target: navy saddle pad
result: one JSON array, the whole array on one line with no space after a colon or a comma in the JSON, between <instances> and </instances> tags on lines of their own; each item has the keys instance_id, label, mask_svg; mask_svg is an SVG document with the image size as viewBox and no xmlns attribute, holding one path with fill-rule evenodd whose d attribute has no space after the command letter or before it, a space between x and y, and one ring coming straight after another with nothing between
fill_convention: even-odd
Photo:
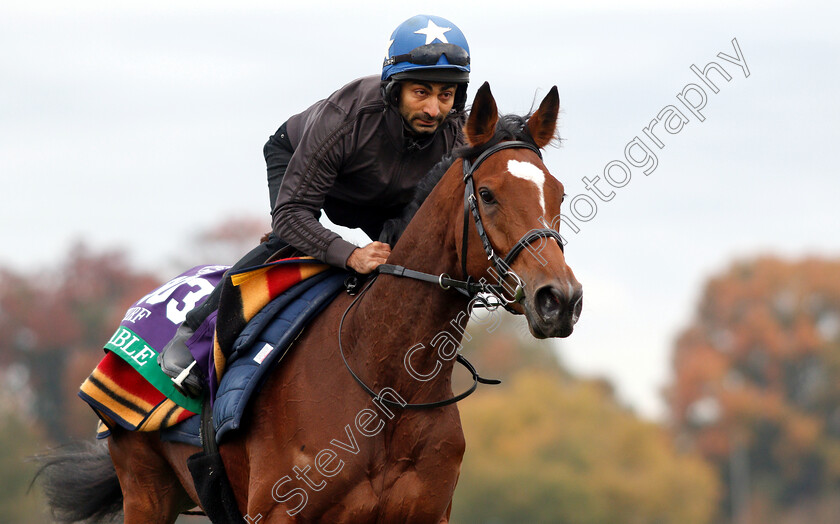
<instances>
[{"instance_id":1,"label":"navy saddle pad","mask_svg":"<svg viewBox=\"0 0 840 524\"><path fill-rule=\"evenodd\" d=\"M283 358L294 341L309 322L329 304L342 289L347 273L331 270L305 280L276 297L253 318L236 341L233 355L228 363L213 404L213 419L218 443L229 432L240 427L245 409L252 395L259 390L273 367ZM201 415L196 415L161 432L161 439L165 441L181 442L201 447L199 433Z\"/></svg>"}]
</instances>

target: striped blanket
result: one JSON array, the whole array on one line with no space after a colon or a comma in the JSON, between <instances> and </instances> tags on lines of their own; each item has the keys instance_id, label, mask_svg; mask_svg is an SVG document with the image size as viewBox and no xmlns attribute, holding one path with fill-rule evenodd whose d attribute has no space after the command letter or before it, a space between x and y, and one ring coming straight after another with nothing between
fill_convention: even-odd
<instances>
[{"instance_id":1,"label":"striped blanket","mask_svg":"<svg viewBox=\"0 0 840 524\"><path fill-rule=\"evenodd\" d=\"M206 373L212 397L223 375L235 341L250 319L276 296L305 279L322 272L330 267L307 257L287 259L226 275L227 266L198 266L180 275L137 301L127 312L117 331L105 345L105 357L81 386L78 395L93 408L101 420L97 438L107 438L111 428L118 426L134 431L154 431L174 425L201 411L202 400L184 396L176 390L170 378L162 372L157 364L157 354L172 337L189 310L201 302L214 288L220 280L224 280L219 310L208 317L187 343L200 368Z\"/></svg>"}]
</instances>

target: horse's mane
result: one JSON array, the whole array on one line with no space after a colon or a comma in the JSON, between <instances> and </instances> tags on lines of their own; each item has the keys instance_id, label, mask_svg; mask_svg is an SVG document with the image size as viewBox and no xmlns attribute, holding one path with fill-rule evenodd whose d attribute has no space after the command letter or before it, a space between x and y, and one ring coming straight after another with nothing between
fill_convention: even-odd
<instances>
[{"instance_id":1,"label":"horse's mane","mask_svg":"<svg viewBox=\"0 0 840 524\"><path fill-rule=\"evenodd\" d=\"M445 173L458 158L474 158L494 145L502 141L516 140L528 142L534 144L534 140L528 132L526 124L531 113L524 116L511 114L501 116L497 124L493 138L486 143L478 146L461 146L442 158L425 176L416 187L412 201L406 206L400 216L390 219L384 223L379 241L387 243L393 247L396 243L420 207Z\"/></svg>"}]
</instances>

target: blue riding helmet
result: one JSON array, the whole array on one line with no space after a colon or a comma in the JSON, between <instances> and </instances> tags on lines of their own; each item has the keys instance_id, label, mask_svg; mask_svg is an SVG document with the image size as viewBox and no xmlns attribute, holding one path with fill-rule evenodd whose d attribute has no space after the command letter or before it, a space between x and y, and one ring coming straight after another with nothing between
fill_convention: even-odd
<instances>
[{"instance_id":1,"label":"blue riding helmet","mask_svg":"<svg viewBox=\"0 0 840 524\"><path fill-rule=\"evenodd\" d=\"M411 79L435 82L449 82L465 84L469 81L470 63L469 46L462 32L456 25L442 17L430 15L417 15L400 24L392 33L382 71L382 81Z\"/></svg>"}]
</instances>

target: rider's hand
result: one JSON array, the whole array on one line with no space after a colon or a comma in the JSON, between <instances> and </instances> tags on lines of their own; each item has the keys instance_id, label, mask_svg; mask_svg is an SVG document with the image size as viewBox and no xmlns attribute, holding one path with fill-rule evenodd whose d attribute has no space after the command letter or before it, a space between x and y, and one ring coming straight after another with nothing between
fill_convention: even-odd
<instances>
[{"instance_id":1,"label":"rider's hand","mask_svg":"<svg viewBox=\"0 0 840 524\"><path fill-rule=\"evenodd\" d=\"M361 274L369 274L380 265L386 262L391 250L389 245L378 241L374 241L363 248L356 248L347 260L346 266Z\"/></svg>"}]
</instances>

